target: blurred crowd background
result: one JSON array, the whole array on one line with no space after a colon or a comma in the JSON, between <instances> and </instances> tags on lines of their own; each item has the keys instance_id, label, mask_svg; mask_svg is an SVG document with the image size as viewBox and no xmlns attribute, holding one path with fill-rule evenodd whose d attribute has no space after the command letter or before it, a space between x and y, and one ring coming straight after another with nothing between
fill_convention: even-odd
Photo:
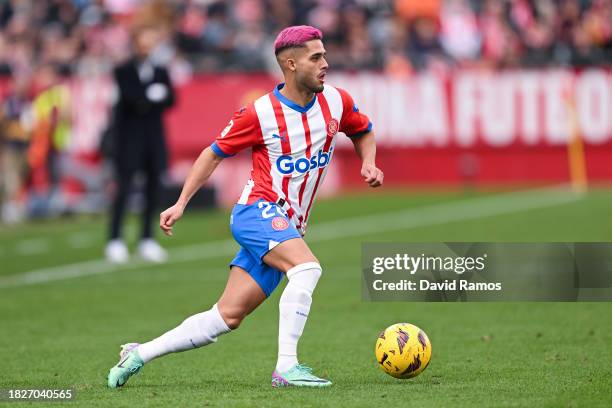
<instances>
[{"instance_id":1,"label":"blurred crowd background","mask_svg":"<svg viewBox=\"0 0 612 408\"><path fill-rule=\"evenodd\" d=\"M0 0L0 81L3 85L0 112L0 198L2 221L18 221L26 216L62 213L66 207L59 191L64 153L70 134L71 97L65 78L108 76L116 64L129 58L131 51L131 33L135 26L153 25L159 29L162 39L153 56L154 61L168 67L175 84L185 83L194 75L205 73L244 72L276 72L272 46L273 39L282 28L290 25L307 24L319 27L324 33L329 63L336 70L367 70L405 78L425 70L444 73L459 68L499 69L525 67L610 65L612 61L612 0L224 0Z\"/></svg>"},{"instance_id":2,"label":"blurred crowd background","mask_svg":"<svg viewBox=\"0 0 612 408\"><path fill-rule=\"evenodd\" d=\"M411 71L430 68L435 64L448 67L482 64L495 67L598 64L612 62L612 0L236 0L222 1L200 0L0 0L0 72L25 74L41 64L54 63L64 73L85 73L95 70L105 70L130 54L130 26L144 22L156 23L163 32L165 47L159 49L159 58L198 72L217 71L261 71L271 68L270 44L280 29L288 25L309 24L323 29L331 65L337 68Z\"/></svg>"}]
</instances>

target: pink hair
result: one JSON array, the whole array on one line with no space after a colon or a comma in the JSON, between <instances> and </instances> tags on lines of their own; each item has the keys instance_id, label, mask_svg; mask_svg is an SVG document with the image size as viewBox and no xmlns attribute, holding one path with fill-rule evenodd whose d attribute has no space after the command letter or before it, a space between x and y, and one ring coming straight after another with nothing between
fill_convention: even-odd
<instances>
[{"instance_id":1,"label":"pink hair","mask_svg":"<svg viewBox=\"0 0 612 408\"><path fill-rule=\"evenodd\" d=\"M300 26L291 26L284 29L278 34L274 43L274 49L276 55L284 49L296 47L303 47L305 42L312 40L324 38L322 32L318 29L311 26L302 25Z\"/></svg>"}]
</instances>

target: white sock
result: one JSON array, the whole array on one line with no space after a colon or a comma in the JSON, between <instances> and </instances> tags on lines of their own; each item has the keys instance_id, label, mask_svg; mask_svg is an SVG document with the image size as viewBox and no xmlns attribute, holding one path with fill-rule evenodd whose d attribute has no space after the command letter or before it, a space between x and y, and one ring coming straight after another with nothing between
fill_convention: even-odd
<instances>
[{"instance_id":1,"label":"white sock","mask_svg":"<svg viewBox=\"0 0 612 408\"><path fill-rule=\"evenodd\" d=\"M288 279L288 283L282 294L279 304L279 339L278 358L276 367L276 371L280 373L284 372L288 370L298 363L297 356L297 344L303 332L309 312L312 300L312 295L315 287L322 273L321 266L315 262L310 262L295 266L286 273Z\"/></svg>"},{"instance_id":2,"label":"white sock","mask_svg":"<svg viewBox=\"0 0 612 408\"><path fill-rule=\"evenodd\" d=\"M138 347L138 353L144 362L146 363L158 357L175 352L179 352L196 348L215 342L218 336L231 330L224 321L218 309L216 303L210 310L192 316L183 321L180 325L157 338L146 343L142 344Z\"/></svg>"}]
</instances>

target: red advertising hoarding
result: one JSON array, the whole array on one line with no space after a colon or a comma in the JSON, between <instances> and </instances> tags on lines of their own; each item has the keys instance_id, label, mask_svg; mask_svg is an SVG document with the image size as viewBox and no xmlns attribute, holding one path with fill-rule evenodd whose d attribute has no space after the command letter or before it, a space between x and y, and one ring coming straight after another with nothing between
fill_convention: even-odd
<instances>
[{"instance_id":1,"label":"red advertising hoarding","mask_svg":"<svg viewBox=\"0 0 612 408\"><path fill-rule=\"evenodd\" d=\"M361 111L371 116L378 143L378 163L385 172L387 185L426 184L455 185L464 183L483 184L561 182L569 180L568 141L579 139L585 153L587 176L590 181L612 181L612 70L593 68L578 72L567 70L522 70L502 72L478 71L456 71L446 76L424 74L402 79L371 73L348 74L342 73L330 75L327 82L349 90ZM176 182L182 178L193 160L222 130L235 110L272 89L277 81L269 75L224 74L197 77L178 87L178 104L167 117L173 175ZM73 119L70 149L75 155L92 153L98 147L100 134L106 123L113 96L113 85L109 78L72 78ZM352 152L350 141L345 138L338 143L327 189L334 191L338 186L362 186L358 160ZM233 165L223 165L213 181L223 186L222 201L232 202L242 187L235 180L248 178L249 158L247 153L233 159Z\"/></svg>"}]
</instances>

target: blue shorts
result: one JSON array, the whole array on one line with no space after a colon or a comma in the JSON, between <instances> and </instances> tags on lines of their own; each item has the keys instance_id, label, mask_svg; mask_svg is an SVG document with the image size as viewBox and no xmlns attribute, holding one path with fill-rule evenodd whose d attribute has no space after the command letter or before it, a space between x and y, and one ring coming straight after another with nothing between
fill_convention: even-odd
<instances>
[{"instance_id":1,"label":"blue shorts","mask_svg":"<svg viewBox=\"0 0 612 408\"><path fill-rule=\"evenodd\" d=\"M261 199L250 205L236 204L233 209L230 221L231 232L241 247L235 257L231 262L230 266L239 266L248 272L268 296L273 292L283 278L283 273L263 263L262 258L272 249L280 243L293 238L301 238L301 234L297 230L294 224L277 204Z\"/></svg>"}]
</instances>

